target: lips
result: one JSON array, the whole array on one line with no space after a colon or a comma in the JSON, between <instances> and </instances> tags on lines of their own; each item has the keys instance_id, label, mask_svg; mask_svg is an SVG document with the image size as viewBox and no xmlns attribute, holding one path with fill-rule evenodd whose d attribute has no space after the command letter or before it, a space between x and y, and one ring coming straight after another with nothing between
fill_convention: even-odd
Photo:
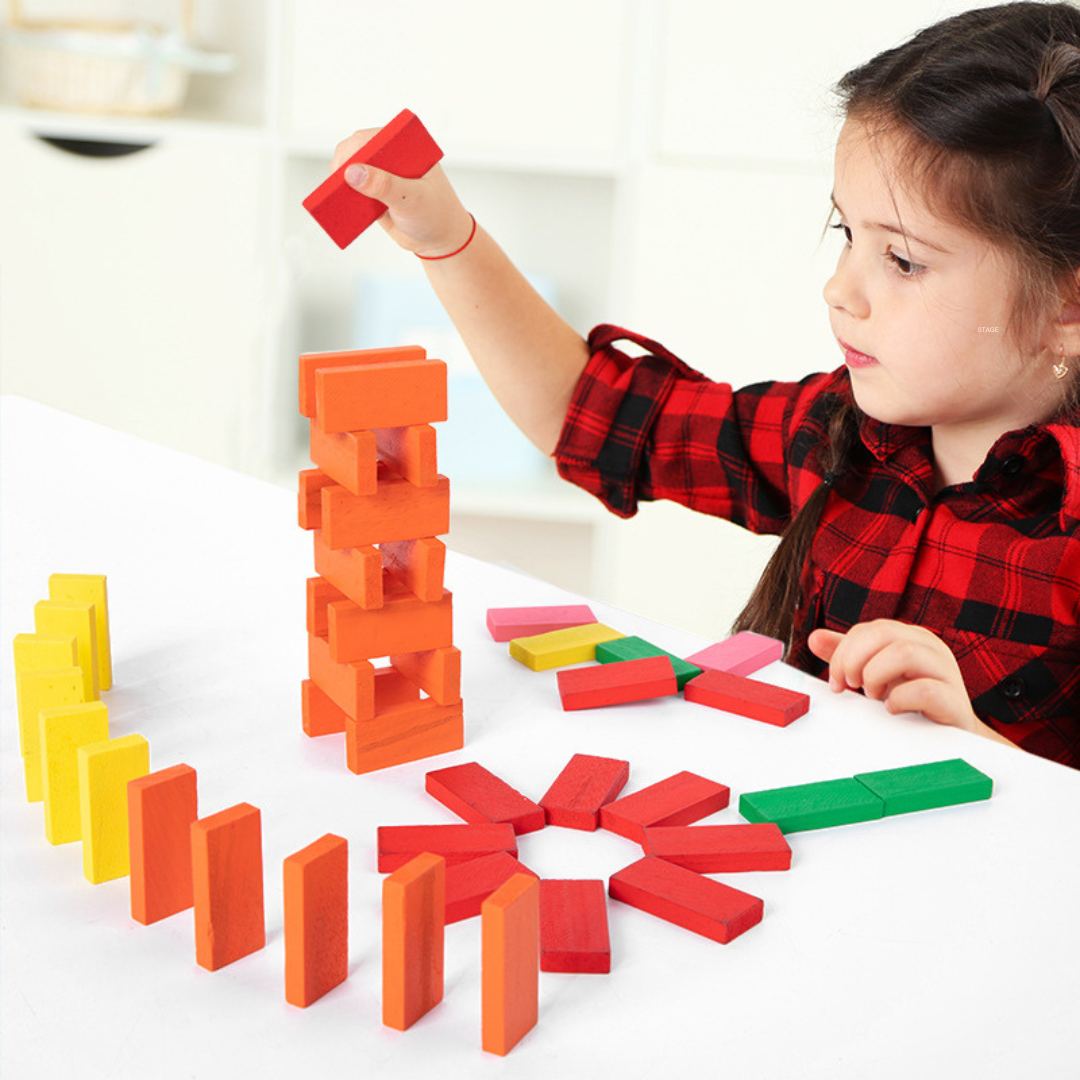
<instances>
[{"instance_id":1,"label":"lips","mask_svg":"<svg viewBox=\"0 0 1080 1080\"><path fill-rule=\"evenodd\" d=\"M864 368L876 365L879 362L873 357L860 351L855 349L842 340L837 339L844 353L845 361L849 368Z\"/></svg>"}]
</instances>

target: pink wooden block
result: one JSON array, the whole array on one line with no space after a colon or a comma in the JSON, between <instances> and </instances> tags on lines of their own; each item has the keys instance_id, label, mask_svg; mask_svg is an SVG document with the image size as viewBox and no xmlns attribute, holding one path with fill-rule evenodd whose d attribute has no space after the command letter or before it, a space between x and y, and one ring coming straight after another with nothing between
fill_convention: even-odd
<instances>
[{"instance_id":1,"label":"pink wooden block","mask_svg":"<svg viewBox=\"0 0 1080 1080\"><path fill-rule=\"evenodd\" d=\"M751 674L770 663L782 658L784 650L783 642L745 630L725 640L709 646L691 656L685 658L688 662L707 670L717 670L743 676Z\"/></svg>"},{"instance_id":2,"label":"pink wooden block","mask_svg":"<svg viewBox=\"0 0 1080 1080\"><path fill-rule=\"evenodd\" d=\"M487 610L487 627L495 641L502 642L556 630L594 623L598 621L590 607L586 605L493 608Z\"/></svg>"}]
</instances>

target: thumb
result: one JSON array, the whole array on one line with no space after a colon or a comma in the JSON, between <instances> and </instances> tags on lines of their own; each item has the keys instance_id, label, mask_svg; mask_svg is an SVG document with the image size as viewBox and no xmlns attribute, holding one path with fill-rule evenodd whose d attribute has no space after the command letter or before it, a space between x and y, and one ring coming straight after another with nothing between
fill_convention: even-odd
<instances>
[{"instance_id":1,"label":"thumb","mask_svg":"<svg viewBox=\"0 0 1080 1080\"><path fill-rule=\"evenodd\" d=\"M813 654L820 659L827 662L831 659L837 647L844 637L842 633L825 629L816 629L809 636L807 644Z\"/></svg>"},{"instance_id":2,"label":"thumb","mask_svg":"<svg viewBox=\"0 0 1080 1080\"><path fill-rule=\"evenodd\" d=\"M344 175L345 182L356 191L384 203L391 202L395 185L402 183L401 179L381 170L364 164L354 163L346 168Z\"/></svg>"}]
</instances>

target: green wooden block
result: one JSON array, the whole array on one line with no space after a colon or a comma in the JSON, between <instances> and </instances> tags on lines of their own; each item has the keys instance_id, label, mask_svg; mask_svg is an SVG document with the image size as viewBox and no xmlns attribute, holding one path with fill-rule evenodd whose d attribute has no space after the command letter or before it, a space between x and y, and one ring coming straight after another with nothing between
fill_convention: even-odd
<instances>
[{"instance_id":1,"label":"green wooden block","mask_svg":"<svg viewBox=\"0 0 1080 1080\"><path fill-rule=\"evenodd\" d=\"M608 663L659 656L669 656L675 672L678 690L681 692L686 683L702 673L702 669L636 636L630 636L596 645L596 660L601 663Z\"/></svg>"},{"instance_id":2,"label":"green wooden block","mask_svg":"<svg viewBox=\"0 0 1080 1080\"><path fill-rule=\"evenodd\" d=\"M749 822L773 822L785 833L828 827L879 819L884 815L884 802L856 780L847 778L742 794L739 806L740 813Z\"/></svg>"},{"instance_id":3,"label":"green wooden block","mask_svg":"<svg viewBox=\"0 0 1080 1080\"><path fill-rule=\"evenodd\" d=\"M913 812L991 798L993 783L992 779L960 758L943 761L855 775L855 779L884 801L884 816Z\"/></svg>"}]
</instances>

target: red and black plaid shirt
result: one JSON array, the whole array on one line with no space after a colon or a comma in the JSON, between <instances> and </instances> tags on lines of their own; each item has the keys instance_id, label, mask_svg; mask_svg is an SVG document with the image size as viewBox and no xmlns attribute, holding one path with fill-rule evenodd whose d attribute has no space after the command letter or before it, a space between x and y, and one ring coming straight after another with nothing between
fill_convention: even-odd
<instances>
[{"instance_id":1,"label":"red and black plaid shirt","mask_svg":"<svg viewBox=\"0 0 1080 1080\"><path fill-rule=\"evenodd\" d=\"M813 543L806 578L809 584L788 658L794 665L821 676L826 667L807 650L806 638L816 626L845 631L860 622L883 617L921 625L941 635L956 656L975 710L983 720L1028 751L1080 768L1080 424L1052 423L1007 433L999 439L972 481L935 492L929 430L863 419L850 470L836 482ZM725 518L758 533L780 534L822 479L820 456L836 394L851 396L847 370L811 375L797 383L765 382L737 390L706 378L650 340L606 324L589 334L591 359L576 389L555 456L560 474L600 498L616 515L630 517L641 500L670 499L702 512ZM633 359L613 345L625 337L650 354Z\"/></svg>"}]
</instances>

